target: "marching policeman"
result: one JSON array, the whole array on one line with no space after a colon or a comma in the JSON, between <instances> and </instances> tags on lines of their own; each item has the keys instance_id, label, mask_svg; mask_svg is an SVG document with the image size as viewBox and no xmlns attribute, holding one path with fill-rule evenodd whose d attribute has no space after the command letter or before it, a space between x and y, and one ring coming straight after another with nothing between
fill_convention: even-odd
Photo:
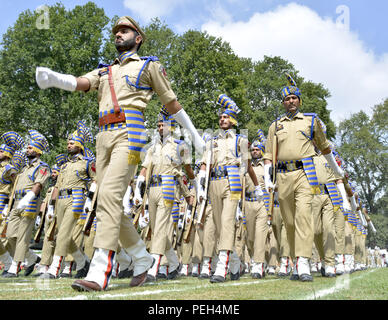
<instances>
[{"instance_id":1,"label":"marching policeman","mask_svg":"<svg viewBox=\"0 0 388 320\"><path fill-rule=\"evenodd\" d=\"M122 201L129 182L134 176L139 162L142 149L146 142L143 112L152 96L153 92L157 93L162 103L166 108L183 127L188 129L192 135L196 148L203 149L203 144L190 119L179 103L167 77L165 70L156 57L142 58L136 53L145 39L145 34L131 17L125 16L118 19L112 30L115 37L115 45L119 55L112 65L99 68L79 78L54 72L47 68L38 67L36 71L36 77L39 87L43 89L54 87L70 91L90 91L99 90L99 119L100 131L98 135L96 148L97 154L96 164L97 180L99 185L97 211L97 229L94 244L95 250L88 275L85 280L76 280L72 286L75 290L84 291L96 291L105 290L108 286L112 271L114 255L117 249L119 239L124 249L137 261L130 286L139 286L145 282L147 271L152 266L153 260L146 250L145 244L140 238L132 223L127 219L123 219L123 206Z\"/></svg>"},{"instance_id":2,"label":"marching policeman","mask_svg":"<svg viewBox=\"0 0 388 320\"><path fill-rule=\"evenodd\" d=\"M295 262L294 274L291 276L291 280L312 281L309 262L312 253L313 239L313 225L311 209L313 194L319 193L319 189L312 157L315 155L313 140L335 172L340 176L344 174L338 166L330 149L330 145L319 122L316 114L298 112L301 104L301 93L295 82L290 75L286 75L290 85L283 88L281 93L286 114L277 119L271 125L269 129L264 157L265 163L264 169L266 190L269 191L275 189L270 176L270 167L277 165L278 170L276 184L278 189L280 209L287 232L291 255ZM273 163L274 155L277 155L277 163ZM278 150L274 150L274 138L277 142L275 145Z\"/></svg>"}]
</instances>

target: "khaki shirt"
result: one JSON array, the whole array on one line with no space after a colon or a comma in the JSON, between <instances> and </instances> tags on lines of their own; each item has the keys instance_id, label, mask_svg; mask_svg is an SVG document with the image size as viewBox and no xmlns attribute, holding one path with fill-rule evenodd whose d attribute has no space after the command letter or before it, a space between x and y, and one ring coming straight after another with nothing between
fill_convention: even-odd
<instances>
[{"instance_id":1,"label":"khaki shirt","mask_svg":"<svg viewBox=\"0 0 388 320\"><path fill-rule=\"evenodd\" d=\"M152 175L169 175L180 176L183 174L182 170L182 166L186 165L191 164L191 156L188 148L185 142L176 143L178 142L169 134L169 138L165 138L163 142L159 138L155 139L154 144L150 146L146 153L145 159L142 165L145 168L149 169L151 164L153 164Z\"/></svg>"},{"instance_id":2,"label":"khaki shirt","mask_svg":"<svg viewBox=\"0 0 388 320\"><path fill-rule=\"evenodd\" d=\"M135 84L140 71L146 61L141 59L136 53L122 63L116 58L112 67L112 77L118 102L120 106L133 106L142 110L145 109L155 91L159 97L163 105L167 104L176 99L176 95L172 90L164 68L158 61L154 62L149 62L142 72L139 85L142 87L151 87L151 90L138 89L126 83L126 75L133 84ZM90 72L82 76L88 79L90 83L90 91L98 90L99 112L109 111L114 108L112 100L110 88L108 80L108 73L106 69L102 68Z\"/></svg>"},{"instance_id":3,"label":"khaki shirt","mask_svg":"<svg viewBox=\"0 0 388 320\"><path fill-rule=\"evenodd\" d=\"M234 130L230 130L226 131L222 130L219 130L219 134L215 135L215 139L207 141L205 151L202 157L201 163L206 164L207 155L210 151L211 147L211 143L213 143L213 148L212 163L213 167L224 166L228 166L233 165L240 166L241 161L246 161L251 159L250 151L249 153L248 148L248 140L244 137L240 136L236 137L236 134ZM238 140L236 145L236 139Z\"/></svg>"},{"instance_id":4,"label":"khaki shirt","mask_svg":"<svg viewBox=\"0 0 388 320\"><path fill-rule=\"evenodd\" d=\"M15 190L17 191L25 189L26 190L31 190L36 183L40 183L42 185L42 189L44 188L46 183L47 183L50 176L50 169L48 165L39 159L35 159L35 160L27 164L21 171L18 177L17 186L16 184ZM34 177L32 176L35 171Z\"/></svg>"},{"instance_id":5,"label":"khaki shirt","mask_svg":"<svg viewBox=\"0 0 388 320\"><path fill-rule=\"evenodd\" d=\"M264 162L262 161L252 161L252 167L256 175L258 182L262 189L265 189L264 178ZM254 184L248 173L245 174L246 182L246 189L245 187L246 192L252 192L256 189L255 188Z\"/></svg>"},{"instance_id":6,"label":"khaki shirt","mask_svg":"<svg viewBox=\"0 0 388 320\"><path fill-rule=\"evenodd\" d=\"M341 179L341 177L336 176L327 161L323 155L318 155L320 156L313 157L314 164L319 184L325 184L330 182L334 182L337 180Z\"/></svg>"},{"instance_id":7,"label":"khaki shirt","mask_svg":"<svg viewBox=\"0 0 388 320\"><path fill-rule=\"evenodd\" d=\"M4 177L3 176L5 169L6 165L10 164L10 160L7 159L0 162L0 177L2 177L4 179L11 181L10 177L6 173ZM6 184L0 183L0 193L10 195L13 186L13 182L9 183L11 184Z\"/></svg>"},{"instance_id":8,"label":"khaki shirt","mask_svg":"<svg viewBox=\"0 0 388 320\"><path fill-rule=\"evenodd\" d=\"M311 157L316 154L313 143L309 139L311 132L312 117L299 112L293 119L289 119L286 115L282 116L277 122L278 152L277 161L283 161L300 160L304 158ZM313 130L313 140L321 151L329 147L330 145L322 128L317 118L315 116ZM270 160L272 161L273 147L273 141L275 129L275 122L273 122L269 129L266 145L265 153L263 159Z\"/></svg>"},{"instance_id":9,"label":"khaki shirt","mask_svg":"<svg viewBox=\"0 0 388 320\"><path fill-rule=\"evenodd\" d=\"M96 174L95 171L94 162L86 159L80 154L72 158L69 158L67 162L63 165L57 179L56 187L60 190L64 189L81 188L85 188L85 189L91 178L93 180Z\"/></svg>"}]
</instances>

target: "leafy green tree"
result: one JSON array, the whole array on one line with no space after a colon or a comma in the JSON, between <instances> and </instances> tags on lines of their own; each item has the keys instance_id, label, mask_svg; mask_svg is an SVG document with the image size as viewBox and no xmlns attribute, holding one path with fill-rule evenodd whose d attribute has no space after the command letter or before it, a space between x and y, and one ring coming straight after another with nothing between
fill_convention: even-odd
<instances>
[{"instance_id":1,"label":"leafy green tree","mask_svg":"<svg viewBox=\"0 0 388 320\"><path fill-rule=\"evenodd\" d=\"M388 215L386 203L387 203L387 196L388 152L387 135L388 133L386 124L388 115L388 99L382 104L374 107L372 116L370 117L363 111L358 112L340 123L338 129L339 150L340 154L344 159L346 171L349 173L350 179L363 202L372 214L380 213Z\"/></svg>"},{"instance_id":2,"label":"leafy green tree","mask_svg":"<svg viewBox=\"0 0 388 320\"><path fill-rule=\"evenodd\" d=\"M43 66L48 67L57 72L81 75L97 67L100 57L100 49L103 42L103 29L109 20L105 15L104 10L90 2L83 6L77 6L72 10L68 11L60 4L49 7L49 29L38 29L35 24L40 14L28 10L20 14L15 24L3 35L2 46L0 53L0 91L4 92L0 104L0 111L2 115L0 122L0 128L2 132L13 129L25 135L29 129L36 129L48 138L52 151L49 155L45 155L46 161L52 163L55 155L64 151L67 136L75 130L78 120L84 120L96 133L97 129L97 103L96 94L72 93L52 88L45 90L39 90L35 80L35 71L37 66Z\"/></svg>"}]
</instances>

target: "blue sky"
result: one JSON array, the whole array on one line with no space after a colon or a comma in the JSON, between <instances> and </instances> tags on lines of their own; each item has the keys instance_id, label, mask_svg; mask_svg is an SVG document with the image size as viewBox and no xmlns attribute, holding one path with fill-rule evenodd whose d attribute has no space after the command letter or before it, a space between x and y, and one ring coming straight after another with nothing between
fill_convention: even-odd
<instances>
[{"instance_id":1,"label":"blue sky","mask_svg":"<svg viewBox=\"0 0 388 320\"><path fill-rule=\"evenodd\" d=\"M108 17L127 15L131 15L143 25L148 23L151 17L158 16L176 32L182 33L189 29L205 30L211 34L220 37L229 42L237 54L259 60L265 55L279 55L294 64L302 76L310 80L323 83L332 93L329 103L335 122L348 118L350 114L362 110L370 112L370 107L388 98L388 43L386 33L388 29L388 2L379 0L298 0L292 1L278 0L110 0L94 0L96 4L104 9ZM21 12L28 9L32 11L42 4L53 5L59 0L28 0L8 1L2 0L0 15L0 35L4 34L8 27L12 26ZM77 4L82 5L89 1L62 0L65 7L71 10ZM297 49L292 47L295 42L299 43Z\"/></svg>"}]
</instances>

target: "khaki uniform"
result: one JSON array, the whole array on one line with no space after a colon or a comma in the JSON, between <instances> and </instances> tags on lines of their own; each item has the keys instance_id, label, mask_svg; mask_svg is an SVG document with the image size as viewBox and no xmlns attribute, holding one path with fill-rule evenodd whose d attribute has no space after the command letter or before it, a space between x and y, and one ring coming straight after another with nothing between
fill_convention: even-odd
<instances>
[{"instance_id":1,"label":"khaki uniform","mask_svg":"<svg viewBox=\"0 0 388 320\"><path fill-rule=\"evenodd\" d=\"M313 194L312 189L304 169L295 169L287 167L287 169L277 173L277 182L280 208L282 216L287 232L290 248L290 253L293 258L299 257L311 258L313 239L313 221L311 212L312 208ZM276 122L271 123L269 130L265 153L263 158L272 161L273 147L273 142L275 130L278 138L278 145L277 154L278 164L299 161L315 156L315 152L313 144L309 139L313 139L319 150L323 150L329 148L329 143L316 117L309 114L304 114L299 112L292 117L285 115L279 118L277 122L277 128L275 128Z\"/></svg>"},{"instance_id":2,"label":"khaki uniform","mask_svg":"<svg viewBox=\"0 0 388 320\"><path fill-rule=\"evenodd\" d=\"M129 150L128 145L128 135L124 122L113 125L101 126L96 143L96 164L97 180L99 184L97 208L96 212L97 220L97 230L94 243L95 247L114 251L117 250L119 238L124 248L132 247L140 240L139 236L132 223L127 219L123 219L123 208L122 201L129 182L136 172L137 165L133 163L128 165ZM140 77L139 85L150 89L135 88L127 82L135 83L140 71L144 65L144 60L139 59L139 55L135 54L122 62L116 59L112 67L112 76L118 103L123 111L132 110L143 112L155 91L164 105L176 99L165 73L164 69L159 62L149 62ZM90 81L90 91L98 90L98 96L100 119L106 113L113 111L113 106L106 67L93 71L83 76Z\"/></svg>"},{"instance_id":3,"label":"khaki uniform","mask_svg":"<svg viewBox=\"0 0 388 320\"><path fill-rule=\"evenodd\" d=\"M77 222L81 215L83 208L83 204L85 200L84 194L90 180L93 180L95 176L95 171L93 163L90 159L83 157L80 153L74 157L69 159L67 163L62 166L61 171L57 179L56 187L58 188L59 192L55 210L57 221L58 231L55 251L53 255L60 256L65 256L74 252L79 249L80 241L76 244L75 240L79 235L73 235ZM80 198L77 199L75 195L77 190L81 193ZM68 194L71 189L72 194Z\"/></svg>"},{"instance_id":4,"label":"khaki uniform","mask_svg":"<svg viewBox=\"0 0 388 320\"><path fill-rule=\"evenodd\" d=\"M275 204L273 212L272 221L272 227L274 235L275 238L278 245L278 251L279 257L290 257L290 250L287 237L287 233L282 218L279 206Z\"/></svg>"},{"instance_id":5,"label":"khaki uniform","mask_svg":"<svg viewBox=\"0 0 388 320\"><path fill-rule=\"evenodd\" d=\"M48 231L51 225L56 220L49 221L46 217L45 221L44 230L44 237L42 250L41 254L41 258L40 265L45 265L47 266L51 264L55 248L55 242L56 232L53 240L49 240L49 235ZM42 203L46 203L48 207L48 204L51 198L55 186L52 186L47 189L46 195ZM46 215L46 212L42 213Z\"/></svg>"},{"instance_id":6,"label":"khaki uniform","mask_svg":"<svg viewBox=\"0 0 388 320\"><path fill-rule=\"evenodd\" d=\"M9 196L12 191L13 183L6 174L6 176L4 176L5 167L10 163L10 162L9 158L7 158L1 162L0 163L0 177L2 177L2 179L0 179L0 216L9 199ZM0 256L6 253L7 251L7 241L5 238L1 238L3 239L0 239ZM1 218L0 219L0 223L2 223L3 222Z\"/></svg>"},{"instance_id":7,"label":"khaki uniform","mask_svg":"<svg viewBox=\"0 0 388 320\"><path fill-rule=\"evenodd\" d=\"M34 225L36 215L38 214L40 208L41 200L39 196L34 198L25 209L16 209L19 202L26 193L31 190L35 183L40 183L43 190L50 176L50 167L39 159L37 159L26 165L19 174L17 184L15 188L15 198L12 211L10 213L9 221L7 231L7 237L11 248L14 248L14 252L13 260L18 263L25 261L27 251L28 251Z\"/></svg>"},{"instance_id":8,"label":"khaki uniform","mask_svg":"<svg viewBox=\"0 0 388 320\"><path fill-rule=\"evenodd\" d=\"M172 247L173 239L173 221L171 213L174 200L181 191L177 186L183 174L182 170L182 166L191 163L187 146L179 140L175 140L171 135L165 138L163 142L159 140L147 151L145 159L142 165L146 169L151 170L151 164L153 164L149 191L148 196L148 203L151 231L152 229L150 252L152 254L164 255ZM183 196L186 197L190 196L190 192L187 187L182 189Z\"/></svg>"},{"instance_id":9,"label":"khaki uniform","mask_svg":"<svg viewBox=\"0 0 388 320\"><path fill-rule=\"evenodd\" d=\"M313 158L318 180L321 190L321 194L317 195L314 195L312 206L314 221L314 238L316 247L320 257L324 260L325 266L334 266L335 262L335 238L334 215L334 208L326 187L325 184L329 182L334 182L339 179L334 174L333 170L329 167L326 160L322 154Z\"/></svg>"},{"instance_id":10,"label":"khaki uniform","mask_svg":"<svg viewBox=\"0 0 388 320\"><path fill-rule=\"evenodd\" d=\"M255 263L265 263L266 242L269 230L267 222L268 220L268 216L266 208L263 201L259 201L255 198L254 193L255 187L251 179L248 174L245 174L246 183L245 202L245 211L247 231L247 245L249 253ZM263 161L252 161L252 166L261 187L264 188L264 181L263 179L264 173Z\"/></svg>"},{"instance_id":11,"label":"khaki uniform","mask_svg":"<svg viewBox=\"0 0 388 320\"><path fill-rule=\"evenodd\" d=\"M246 161L251 158L248 152L241 153L248 150L247 140L239 135L238 138L233 130L224 131L220 130L213 140L206 143L206 149L202 158L202 163L206 163L207 153L210 152L211 143L213 143L212 170L212 175L209 187L209 196L212 206L216 237L218 244L217 250L235 251L235 216L237 207L241 194L241 188L239 192L232 192L228 178L225 174L226 166L233 166L237 168L237 175L241 161L240 156L247 157L241 160ZM217 176L217 169L222 175Z\"/></svg>"}]
</instances>

